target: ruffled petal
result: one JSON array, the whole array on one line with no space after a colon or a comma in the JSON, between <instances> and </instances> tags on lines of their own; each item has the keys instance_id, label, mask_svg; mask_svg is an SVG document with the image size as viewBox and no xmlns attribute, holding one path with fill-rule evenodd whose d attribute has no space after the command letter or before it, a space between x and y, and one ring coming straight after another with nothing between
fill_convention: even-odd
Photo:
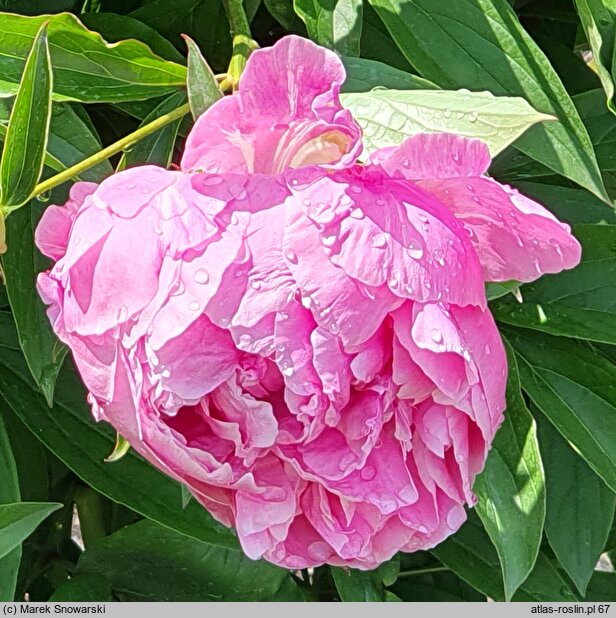
<instances>
[{"instance_id":1,"label":"ruffled petal","mask_svg":"<svg viewBox=\"0 0 616 618\"><path fill-rule=\"evenodd\" d=\"M241 78L238 92L217 102L200 117L188 137L181 167L186 171L203 170L214 173L229 171L274 173L307 165L345 166L353 162L361 150L360 131L349 111L342 108L337 94L346 76L341 62L333 52L317 46L304 38L288 35L270 48L252 52Z\"/></svg>"},{"instance_id":2,"label":"ruffled petal","mask_svg":"<svg viewBox=\"0 0 616 618\"><path fill-rule=\"evenodd\" d=\"M529 282L546 273L556 273L575 266L580 262L581 246L570 233L570 226L560 222L544 207L507 186L484 176L490 160L486 145L481 142L447 134L425 134L410 138L397 148L378 157L381 166L391 174L412 180L435 196L448 207L467 229L481 262L485 279L489 281L515 280Z\"/></svg>"}]
</instances>

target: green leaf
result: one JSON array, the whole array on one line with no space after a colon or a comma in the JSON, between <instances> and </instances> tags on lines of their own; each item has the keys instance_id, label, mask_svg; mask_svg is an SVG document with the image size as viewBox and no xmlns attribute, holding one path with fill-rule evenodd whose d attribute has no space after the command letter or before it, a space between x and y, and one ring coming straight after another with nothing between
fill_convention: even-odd
<instances>
[{"instance_id":1,"label":"green leaf","mask_svg":"<svg viewBox=\"0 0 616 618\"><path fill-rule=\"evenodd\" d=\"M544 205L561 220L565 221L571 224L584 223L593 223L616 224L616 210L586 190L571 187L543 184L536 182L519 181L511 183L522 193L538 201Z\"/></svg>"},{"instance_id":2,"label":"green leaf","mask_svg":"<svg viewBox=\"0 0 616 618\"><path fill-rule=\"evenodd\" d=\"M143 521L129 526L93 544L80 558L74 578L53 594L52 601L71 600L78 596L85 600L86 595L75 593L85 586L91 587L97 577L113 596L121 600L160 601L301 601L301 595L289 572L262 561L255 562L249 559L239 550L225 549L199 542L148 521ZM98 584L96 593L101 594Z\"/></svg>"},{"instance_id":3,"label":"green leaf","mask_svg":"<svg viewBox=\"0 0 616 618\"><path fill-rule=\"evenodd\" d=\"M356 58L347 56L342 58L347 76L341 90L346 93L359 92L366 92L378 87L399 90L422 90L437 89L436 85L425 79L377 61L361 58Z\"/></svg>"},{"instance_id":4,"label":"green leaf","mask_svg":"<svg viewBox=\"0 0 616 618\"><path fill-rule=\"evenodd\" d=\"M151 164L167 168L172 160L175 143L182 118L179 118L137 142L132 148L124 153L118 165L118 170L137 165ZM186 97L185 92L177 92L164 99L142 122L139 127L144 126L158 118L173 111L185 103Z\"/></svg>"},{"instance_id":5,"label":"green leaf","mask_svg":"<svg viewBox=\"0 0 616 618\"><path fill-rule=\"evenodd\" d=\"M547 420L538 418L539 440L546 473L547 496L546 535L557 558L582 595L584 595L600 555L603 551L613 522L616 496L592 470Z\"/></svg>"},{"instance_id":6,"label":"green leaf","mask_svg":"<svg viewBox=\"0 0 616 618\"><path fill-rule=\"evenodd\" d=\"M230 60L232 47L229 24L224 9L222 0L174 0L172 18L170 18L170 6L168 0L154 0L146 3L141 7L132 12L130 16L146 24L173 43L178 48L183 49L181 35L187 35L196 41L210 65L216 71L225 71Z\"/></svg>"},{"instance_id":7,"label":"green leaf","mask_svg":"<svg viewBox=\"0 0 616 618\"><path fill-rule=\"evenodd\" d=\"M0 504L0 559L5 557L21 544L38 526L38 525L52 513L62 507L62 504L48 503L34 503L16 502L18 503Z\"/></svg>"},{"instance_id":8,"label":"green leaf","mask_svg":"<svg viewBox=\"0 0 616 618\"><path fill-rule=\"evenodd\" d=\"M535 404L611 489L616 491L616 365L605 357L595 352L589 345L572 340L521 329L504 328L504 333L516 351L523 389Z\"/></svg>"},{"instance_id":9,"label":"green leaf","mask_svg":"<svg viewBox=\"0 0 616 618\"><path fill-rule=\"evenodd\" d=\"M53 408L49 408L42 397L33 389L29 380L29 373L16 346L15 334L9 317L0 312L0 393L14 412L40 440L86 483L104 495L159 523L194 538L225 547L237 549L238 542L233 532L213 520L204 508L194 502L181 509L181 490L176 482L164 476L132 451L119 462L108 464L103 461L113 450L115 434L109 427L94 422L86 404L86 393L77 378L71 364L67 363L58 380L58 388Z\"/></svg>"},{"instance_id":10,"label":"green leaf","mask_svg":"<svg viewBox=\"0 0 616 618\"><path fill-rule=\"evenodd\" d=\"M185 35L185 39L188 50L188 70L187 81L188 97L193 118L196 119L215 102L224 96L213 73L195 42L189 37Z\"/></svg>"},{"instance_id":11,"label":"green leaf","mask_svg":"<svg viewBox=\"0 0 616 618\"><path fill-rule=\"evenodd\" d=\"M360 41L362 29L363 5L363 0L294 0L295 11L304 22L310 38L319 44L334 50L341 54L352 56L359 56L360 50Z\"/></svg>"},{"instance_id":12,"label":"green leaf","mask_svg":"<svg viewBox=\"0 0 616 618\"><path fill-rule=\"evenodd\" d=\"M373 60L404 71L412 71L413 67L400 51L392 39L387 29L369 2L364 4L364 15L361 42L360 45L362 54L362 58Z\"/></svg>"},{"instance_id":13,"label":"green leaf","mask_svg":"<svg viewBox=\"0 0 616 618\"><path fill-rule=\"evenodd\" d=\"M1 257L8 295L19 335L19 342L29 368L36 383L42 391L48 403L52 402L56 379L65 357L67 349L55 336L46 313L46 309L35 288L37 274L48 267L49 261L40 254L34 245L34 232L44 209L43 204L33 199L29 205L12 213L7 222L7 242L10 249ZM54 201L63 192L53 191Z\"/></svg>"},{"instance_id":14,"label":"green leaf","mask_svg":"<svg viewBox=\"0 0 616 618\"><path fill-rule=\"evenodd\" d=\"M6 207L20 206L28 200L42 173L51 116L52 71L47 39L47 25L43 24L36 36L26 62L15 102L12 109L4 144L0 166L0 205Z\"/></svg>"},{"instance_id":15,"label":"green leaf","mask_svg":"<svg viewBox=\"0 0 616 618\"><path fill-rule=\"evenodd\" d=\"M98 136L82 106L74 103L55 103L52 107L52 117L48 136L47 151L44 162L50 170L61 171L83 160L99 151L102 147ZM78 179L98 182L114 171L108 161L104 161L80 175ZM0 139L5 137L11 107L9 99L0 99ZM3 122L6 115L7 123Z\"/></svg>"},{"instance_id":16,"label":"green leaf","mask_svg":"<svg viewBox=\"0 0 616 618\"><path fill-rule=\"evenodd\" d=\"M596 69L604 89L609 109L616 114L614 98L615 91L614 86L614 60L616 33L616 6L612 0L574 0L583 27L592 51Z\"/></svg>"},{"instance_id":17,"label":"green leaf","mask_svg":"<svg viewBox=\"0 0 616 618\"><path fill-rule=\"evenodd\" d=\"M393 584L396 580L400 567L400 559L396 557L391 560L382 564L376 569L369 571L332 567L331 571L341 602L369 602L393 600L387 598L385 587Z\"/></svg>"},{"instance_id":18,"label":"green leaf","mask_svg":"<svg viewBox=\"0 0 616 618\"><path fill-rule=\"evenodd\" d=\"M445 567L434 566L432 571L429 567L424 575L419 568L416 572L402 573L391 589L404 601L411 602L485 602L487 597L474 589ZM444 572L439 572L441 568Z\"/></svg>"},{"instance_id":19,"label":"green leaf","mask_svg":"<svg viewBox=\"0 0 616 618\"><path fill-rule=\"evenodd\" d=\"M604 180L608 193L612 199L616 198L616 116L608 110L604 103L604 94L602 90L596 89L575 96L573 100L593 142L595 152ZM612 106L616 111L616 106Z\"/></svg>"},{"instance_id":20,"label":"green leaf","mask_svg":"<svg viewBox=\"0 0 616 618\"><path fill-rule=\"evenodd\" d=\"M16 465L8 435L2 418L0 415L0 477L2 481L0 485L0 504L13 503L21 500ZM0 602L9 602L14 600L17 578L22 554L20 545L0 560Z\"/></svg>"},{"instance_id":21,"label":"green leaf","mask_svg":"<svg viewBox=\"0 0 616 618\"><path fill-rule=\"evenodd\" d=\"M490 301L512 294L517 298L519 289L521 284L519 281L513 280L496 283L497 282L489 282L485 284L486 288L486 298Z\"/></svg>"},{"instance_id":22,"label":"green leaf","mask_svg":"<svg viewBox=\"0 0 616 618\"><path fill-rule=\"evenodd\" d=\"M361 93L347 93L341 95L341 101L352 113L364 132L364 144L368 153L383 147L398 145L407 137L418 133L435 132L450 132L481 139L487 143L493 157L510 144L535 123L551 119L546 115L535 111L523 98L497 97L488 92L480 92L433 90L397 90L379 89Z\"/></svg>"},{"instance_id":23,"label":"green leaf","mask_svg":"<svg viewBox=\"0 0 616 618\"><path fill-rule=\"evenodd\" d=\"M588 586L584 600L597 602L606 601L616 601L616 572L605 572L595 571Z\"/></svg>"},{"instance_id":24,"label":"green leaf","mask_svg":"<svg viewBox=\"0 0 616 618\"><path fill-rule=\"evenodd\" d=\"M115 102L147 99L171 93L184 87L187 70L181 65L163 60L152 52L145 44L134 40L129 40L110 45L105 42L99 34L86 29L74 15L65 14L30 17L8 14L0 14L0 96L10 96L16 93L26 57L41 24L49 22L49 47L54 73L54 99L87 102Z\"/></svg>"},{"instance_id":25,"label":"green leaf","mask_svg":"<svg viewBox=\"0 0 616 618\"><path fill-rule=\"evenodd\" d=\"M520 287L523 303L504 297L490 304L493 315L500 322L541 331L556 335L612 344L616 344L616 226L600 225L579 225L574 227L574 233L583 246L582 261L576 268L554 275L547 275L536 281Z\"/></svg>"},{"instance_id":26,"label":"green leaf","mask_svg":"<svg viewBox=\"0 0 616 618\"><path fill-rule=\"evenodd\" d=\"M516 148L591 191L602 199L607 199L591 141L570 97L543 53L521 26L514 12L505 0L370 0L404 54L423 76L448 89L463 88L486 89L497 95L521 96L540 112L558 117L560 122L542 124L533 128L517 142Z\"/></svg>"},{"instance_id":27,"label":"green leaf","mask_svg":"<svg viewBox=\"0 0 616 618\"><path fill-rule=\"evenodd\" d=\"M155 30L138 20L126 15L120 15L104 12L106 13L81 13L79 19L89 30L97 32L109 43L116 43L128 39L135 39L147 45L153 53L166 60L181 64L185 64L185 59L172 43L162 36Z\"/></svg>"},{"instance_id":28,"label":"green leaf","mask_svg":"<svg viewBox=\"0 0 616 618\"><path fill-rule=\"evenodd\" d=\"M450 537L431 551L441 562L447 566L463 580L495 601L501 601L505 599L503 592L503 583L500 573L498 556L487 534L475 517L469 515L469 519L456 534ZM532 572L513 597L513 601L574 601L576 596L544 554L540 552Z\"/></svg>"},{"instance_id":29,"label":"green leaf","mask_svg":"<svg viewBox=\"0 0 616 618\"><path fill-rule=\"evenodd\" d=\"M522 396L515 354L505 340L509 370L507 389L507 407L504 421L496 435L483 472L475 479L474 490L478 497L476 509L498 553L502 569L506 601L510 599L532 570L540 550L545 514L545 480L534 420L527 408Z\"/></svg>"}]
</instances>

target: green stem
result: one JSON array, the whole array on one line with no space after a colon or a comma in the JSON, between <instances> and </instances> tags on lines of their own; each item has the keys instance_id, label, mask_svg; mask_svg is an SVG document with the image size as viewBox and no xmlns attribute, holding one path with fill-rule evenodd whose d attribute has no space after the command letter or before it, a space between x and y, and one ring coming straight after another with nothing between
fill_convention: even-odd
<instances>
[{"instance_id":1,"label":"green stem","mask_svg":"<svg viewBox=\"0 0 616 618\"><path fill-rule=\"evenodd\" d=\"M230 26L233 43L232 57L229 66L224 84L235 91L239 82L239 78L245 67L249 55L258 47L251 34L250 27L245 11L242 0L223 0Z\"/></svg>"},{"instance_id":2,"label":"green stem","mask_svg":"<svg viewBox=\"0 0 616 618\"><path fill-rule=\"evenodd\" d=\"M131 146L135 143L170 123L180 118L190 112L189 104L185 104L147 124L93 155L40 183L35 188L31 198L45 193L69 180L76 178L82 173L121 151Z\"/></svg>"},{"instance_id":3,"label":"green stem","mask_svg":"<svg viewBox=\"0 0 616 618\"><path fill-rule=\"evenodd\" d=\"M406 571L402 571L398 574L398 578L403 577L409 577L433 573L446 572L450 571L449 567L443 566L435 566L429 567L415 569Z\"/></svg>"}]
</instances>

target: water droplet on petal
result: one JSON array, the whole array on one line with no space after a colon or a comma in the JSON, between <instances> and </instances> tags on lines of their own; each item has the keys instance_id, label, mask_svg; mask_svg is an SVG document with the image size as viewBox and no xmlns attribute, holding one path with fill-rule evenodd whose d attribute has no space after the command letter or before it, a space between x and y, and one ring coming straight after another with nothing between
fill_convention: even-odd
<instances>
[{"instance_id":1,"label":"water droplet on petal","mask_svg":"<svg viewBox=\"0 0 616 618\"><path fill-rule=\"evenodd\" d=\"M370 481L375 478L376 474L376 468L370 465L366 465L361 471L360 474L361 478L366 481Z\"/></svg>"},{"instance_id":2,"label":"water droplet on petal","mask_svg":"<svg viewBox=\"0 0 616 618\"><path fill-rule=\"evenodd\" d=\"M436 343L441 343L443 340L443 336L440 330L433 328L430 332L431 339Z\"/></svg>"},{"instance_id":3,"label":"water droplet on petal","mask_svg":"<svg viewBox=\"0 0 616 618\"><path fill-rule=\"evenodd\" d=\"M189 303L188 308L192 311L198 311L200 307L199 302L194 300Z\"/></svg>"},{"instance_id":4,"label":"water droplet on petal","mask_svg":"<svg viewBox=\"0 0 616 618\"><path fill-rule=\"evenodd\" d=\"M164 369L161 374L163 378L169 378L171 375L171 373L169 369Z\"/></svg>"},{"instance_id":5,"label":"water droplet on petal","mask_svg":"<svg viewBox=\"0 0 616 618\"><path fill-rule=\"evenodd\" d=\"M375 203L376 203L376 205L380 207L384 206L386 202L385 201L381 199L377 199Z\"/></svg>"},{"instance_id":6,"label":"water droplet on petal","mask_svg":"<svg viewBox=\"0 0 616 618\"><path fill-rule=\"evenodd\" d=\"M303 198L305 199L302 199L302 205L306 207L309 207L311 204L311 200L307 198Z\"/></svg>"},{"instance_id":7,"label":"water droplet on petal","mask_svg":"<svg viewBox=\"0 0 616 618\"><path fill-rule=\"evenodd\" d=\"M251 287L256 290L260 290L262 286L262 282L259 280L253 280L251 283Z\"/></svg>"},{"instance_id":8,"label":"water droplet on petal","mask_svg":"<svg viewBox=\"0 0 616 618\"><path fill-rule=\"evenodd\" d=\"M422 248L417 241L410 241L406 251L409 256L413 259L418 260L422 258L424 253Z\"/></svg>"},{"instance_id":9,"label":"water droplet on petal","mask_svg":"<svg viewBox=\"0 0 616 618\"><path fill-rule=\"evenodd\" d=\"M132 183L128 184L126 186L127 191L128 190L134 190L136 188L136 184Z\"/></svg>"},{"instance_id":10,"label":"water droplet on petal","mask_svg":"<svg viewBox=\"0 0 616 618\"><path fill-rule=\"evenodd\" d=\"M350 217L355 218L353 219L359 220L363 219L365 215L361 208L354 208L350 213Z\"/></svg>"},{"instance_id":11,"label":"water droplet on petal","mask_svg":"<svg viewBox=\"0 0 616 618\"><path fill-rule=\"evenodd\" d=\"M302 296L301 301L302 306L308 309L311 307L312 303L312 299L308 296Z\"/></svg>"},{"instance_id":12,"label":"water droplet on petal","mask_svg":"<svg viewBox=\"0 0 616 618\"><path fill-rule=\"evenodd\" d=\"M321 238L322 244L326 247L332 247L336 242L337 238L336 234L328 236L324 236Z\"/></svg>"},{"instance_id":13,"label":"water droplet on petal","mask_svg":"<svg viewBox=\"0 0 616 618\"><path fill-rule=\"evenodd\" d=\"M308 546L308 553L311 558L318 561L325 561L332 555L333 551L327 543L321 541L317 541L312 543Z\"/></svg>"},{"instance_id":14,"label":"water droplet on petal","mask_svg":"<svg viewBox=\"0 0 616 618\"><path fill-rule=\"evenodd\" d=\"M387 245L387 238L385 234L376 234L371 240L371 246L377 248L385 248Z\"/></svg>"},{"instance_id":15,"label":"water droplet on petal","mask_svg":"<svg viewBox=\"0 0 616 618\"><path fill-rule=\"evenodd\" d=\"M491 348L489 344L485 344L484 349L484 354L486 355L490 355L491 353Z\"/></svg>"},{"instance_id":16,"label":"water droplet on petal","mask_svg":"<svg viewBox=\"0 0 616 618\"><path fill-rule=\"evenodd\" d=\"M478 113L474 111L469 114L469 121L472 123L476 122L478 119Z\"/></svg>"},{"instance_id":17,"label":"water droplet on petal","mask_svg":"<svg viewBox=\"0 0 616 618\"><path fill-rule=\"evenodd\" d=\"M297 264L298 260L296 253L290 249L286 249L284 253L285 258L290 262L293 264Z\"/></svg>"},{"instance_id":18,"label":"water droplet on petal","mask_svg":"<svg viewBox=\"0 0 616 618\"><path fill-rule=\"evenodd\" d=\"M195 282L201 284L207 284L209 281L209 274L207 270L205 269L200 269L195 273L194 278Z\"/></svg>"},{"instance_id":19,"label":"water droplet on petal","mask_svg":"<svg viewBox=\"0 0 616 618\"><path fill-rule=\"evenodd\" d=\"M284 368L283 367L282 372L285 376L290 377L293 375L294 371L293 367L292 366L288 366Z\"/></svg>"}]
</instances>

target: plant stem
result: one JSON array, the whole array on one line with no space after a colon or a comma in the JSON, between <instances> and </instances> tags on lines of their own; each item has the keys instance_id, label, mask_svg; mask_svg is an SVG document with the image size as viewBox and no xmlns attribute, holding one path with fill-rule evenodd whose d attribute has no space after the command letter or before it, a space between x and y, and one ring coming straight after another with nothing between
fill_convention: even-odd
<instances>
[{"instance_id":1,"label":"plant stem","mask_svg":"<svg viewBox=\"0 0 616 618\"><path fill-rule=\"evenodd\" d=\"M403 577L408 577L433 573L446 572L451 571L448 567L440 565L442 566L437 566L421 568L406 571L402 571L398 574L398 578Z\"/></svg>"},{"instance_id":2,"label":"plant stem","mask_svg":"<svg viewBox=\"0 0 616 618\"><path fill-rule=\"evenodd\" d=\"M47 192L59 185L78 176L85 171L123 150L170 123L186 115L190 110L189 104L185 104L170 112L160 117L133 132L95 154L40 183L35 188L29 199Z\"/></svg>"},{"instance_id":3,"label":"plant stem","mask_svg":"<svg viewBox=\"0 0 616 618\"><path fill-rule=\"evenodd\" d=\"M224 87L230 87L234 92L238 85L240 76L244 69L249 56L258 46L252 37L248 20L245 11L242 0L223 0L224 5L230 25L233 42L232 56L227 73L226 79L223 81Z\"/></svg>"}]
</instances>

